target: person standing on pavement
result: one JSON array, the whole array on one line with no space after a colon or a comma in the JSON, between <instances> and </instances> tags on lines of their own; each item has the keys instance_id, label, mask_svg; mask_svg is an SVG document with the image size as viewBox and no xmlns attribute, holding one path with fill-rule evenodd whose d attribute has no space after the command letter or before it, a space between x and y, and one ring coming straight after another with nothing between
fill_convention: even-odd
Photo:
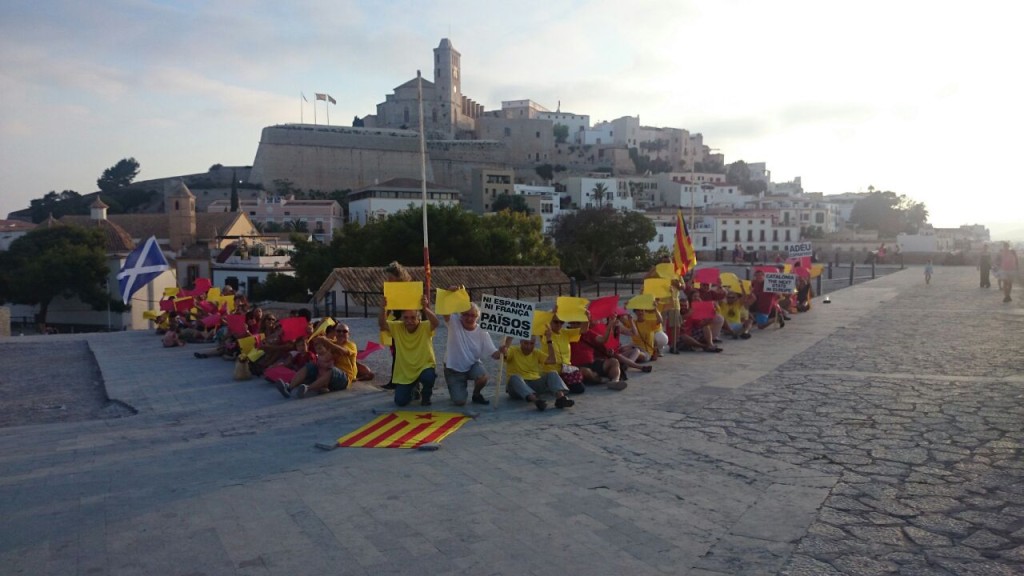
<instances>
[{"instance_id":1,"label":"person standing on pavement","mask_svg":"<svg viewBox=\"0 0 1024 576\"><path fill-rule=\"evenodd\" d=\"M1003 242L1002 249L998 257L1001 283L1003 289L1004 297L1003 302L1007 303L1012 301L1011 294L1013 283L1017 276L1019 271L1019 260L1016 251L1010 248L1009 242Z\"/></svg>"},{"instance_id":2,"label":"person standing on pavement","mask_svg":"<svg viewBox=\"0 0 1024 576\"><path fill-rule=\"evenodd\" d=\"M990 288L990 274L992 262L987 245L983 245L981 253L979 257L979 263L978 268L980 272L980 288Z\"/></svg>"},{"instance_id":3,"label":"person standing on pavement","mask_svg":"<svg viewBox=\"0 0 1024 576\"><path fill-rule=\"evenodd\" d=\"M476 304L471 304L470 309L463 312L444 316L447 327L447 342L444 371L446 382L452 402L457 406L465 406L468 394L468 381L472 380L474 384L472 399L473 404L486 405L490 403L481 393L488 382L488 375L482 363L482 359L486 354L497 360L500 354L489 333L479 327L480 310Z\"/></svg>"},{"instance_id":4,"label":"person standing on pavement","mask_svg":"<svg viewBox=\"0 0 1024 576\"><path fill-rule=\"evenodd\" d=\"M440 321L429 306L429 300L425 294L422 300L422 310L402 310L399 321L388 320L386 300L382 306L378 318L378 324L381 331L389 333L394 341L396 352L391 382L395 384L394 403L399 406L407 406L412 400L416 383L422 384L421 406L430 406L433 389L436 378L436 362L432 339ZM427 322L421 321L421 313L426 316Z\"/></svg>"}]
</instances>

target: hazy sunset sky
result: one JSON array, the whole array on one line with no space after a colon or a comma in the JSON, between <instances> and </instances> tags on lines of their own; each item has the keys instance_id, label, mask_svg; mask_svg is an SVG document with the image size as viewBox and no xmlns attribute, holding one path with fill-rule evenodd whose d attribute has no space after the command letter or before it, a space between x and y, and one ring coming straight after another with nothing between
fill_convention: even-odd
<instances>
[{"instance_id":1,"label":"hazy sunset sky","mask_svg":"<svg viewBox=\"0 0 1024 576\"><path fill-rule=\"evenodd\" d=\"M300 93L327 92L339 102L329 110L332 125L350 125L353 117L374 113L376 104L419 69L432 76L432 49L446 36L462 54L462 92L492 110L504 100L531 99L551 109L590 115L592 123L637 114L644 125L677 127L703 133L705 143L725 154L726 161L767 162L775 182L802 176L805 190L830 194L878 189L896 191L926 204L937 227L984 222L998 231L1024 227L1024 196L1010 170L1018 161L1024 118L1022 4L1002 1L952 2L688 1L428 1L318 2L99 0L95 2L0 0L0 219L53 189L93 193L100 172L129 155L141 162L140 180L205 171L214 163L251 165L263 126L300 121ZM312 103L304 105L305 122L313 122ZM326 121L322 102L316 120Z\"/></svg>"}]
</instances>

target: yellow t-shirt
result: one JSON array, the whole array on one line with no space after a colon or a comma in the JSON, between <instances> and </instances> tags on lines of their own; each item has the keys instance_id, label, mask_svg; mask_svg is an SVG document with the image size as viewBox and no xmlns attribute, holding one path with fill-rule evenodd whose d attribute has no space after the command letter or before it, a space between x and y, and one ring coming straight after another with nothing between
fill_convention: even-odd
<instances>
[{"instance_id":1,"label":"yellow t-shirt","mask_svg":"<svg viewBox=\"0 0 1024 576\"><path fill-rule=\"evenodd\" d=\"M561 372L563 363L566 365L571 364L571 343L579 341L580 337L580 333L579 329L564 329L557 333L552 333L551 339L555 356L555 364L542 364L543 371L548 371ZM540 337L542 349L547 350L547 341L544 336ZM545 354L544 359L548 356Z\"/></svg>"},{"instance_id":2,"label":"yellow t-shirt","mask_svg":"<svg viewBox=\"0 0 1024 576\"><path fill-rule=\"evenodd\" d=\"M644 321L635 321L635 326L638 334L633 343L647 355L652 356L655 352L654 334L662 329L662 323L658 321L656 317L645 317Z\"/></svg>"},{"instance_id":3,"label":"yellow t-shirt","mask_svg":"<svg viewBox=\"0 0 1024 576\"><path fill-rule=\"evenodd\" d=\"M718 310L728 324L733 324L742 323L747 317L749 313L747 307L740 301L730 303L722 301L718 303Z\"/></svg>"},{"instance_id":4,"label":"yellow t-shirt","mask_svg":"<svg viewBox=\"0 0 1024 576\"><path fill-rule=\"evenodd\" d=\"M335 342L335 344L348 350L350 354L345 355L335 352L333 353L335 366L344 372L347 376L350 383L355 381L357 373L356 361L356 357L358 350L356 342L348 341L344 343Z\"/></svg>"},{"instance_id":5,"label":"yellow t-shirt","mask_svg":"<svg viewBox=\"0 0 1024 576\"><path fill-rule=\"evenodd\" d=\"M541 376L541 371L543 363L547 358L547 354L536 348L529 354L525 354L522 350L520 346L513 346L507 350L506 364L509 377L516 375L520 376L524 381L538 380Z\"/></svg>"},{"instance_id":6,"label":"yellow t-shirt","mask_svg":"<svg viewBox=\"0 0 1024 576\"><path fill-rule=\"evenodd\" d=\"M396 354L392 380L396 384L411 384L417 381L420 373L425 369L436 367L436 362L432 340L434 331L428 322L421 322L415 332L409 333L402 321L388 321L387 324L396 348Z\"/></svg>"}]
</instances>

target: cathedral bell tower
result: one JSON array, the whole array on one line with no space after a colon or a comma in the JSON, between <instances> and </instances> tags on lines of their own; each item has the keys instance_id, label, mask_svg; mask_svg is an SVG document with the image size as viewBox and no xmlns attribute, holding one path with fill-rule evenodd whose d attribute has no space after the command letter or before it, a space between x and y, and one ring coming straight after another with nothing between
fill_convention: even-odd
<instances>
[{"instance_id":1,"label":"cathedral bell tower","mask_svg":"<svg viewBox=\"0 0 1024 576\"><path fill-rule=\"evenodd\" d=\"M438 47L434 49L434 81L437 91L437 97L443 107L443 112L438 121L438 130L447 134L449 138L453 138L459 125L462 111L461 68L461 54L454 49L449 39L443 38Z\"/></svg>"}]
</instances>

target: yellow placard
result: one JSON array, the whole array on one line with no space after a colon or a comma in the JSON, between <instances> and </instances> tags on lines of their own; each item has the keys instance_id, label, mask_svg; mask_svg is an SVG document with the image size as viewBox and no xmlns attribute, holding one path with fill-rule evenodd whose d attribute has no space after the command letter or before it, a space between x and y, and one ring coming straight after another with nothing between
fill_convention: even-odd
<instances>
[{"instance_id":1,"label":"yellow placard","mask_svg":"<svg viewBox=\"0 0 1024 576\"><path fill-rule=\"evenodd\" d=\"M220 287L211 287L207 292L207 299L210 300L221 297L222 296Z\"/></svg>"},{"instance_id":2,"label":"yellow placard","mask_svg":"<svg viewBox=\"0 0 1024 576\"><path fill-rule=\"evenodd\" d=\"M810 273L810 277L813 278L817 277L821 275L826 265L818 263L819 264L812 264Z\"/></svg>"},{"instance_id":3,"label":"yellow placard","mask_svg":"<svg viewBox=\"0 0 1024 576\"><path fill-rule=\"evenodd\" d=\"M307 339L307 341L317 336L321 335L325 332L327 328L336 324L333 318L328 317L323 319Z\"/></svg>"},{"instance_id":4,"label":"yellow placard","mask_svg":"<svg viewBox=\"0 0 1024 576\"><path fill-rule=\"evenodd\" d=\"M419 281L413 281L411 282L383 282L384 294L386 301L386 306L388 310L418 310L422 309L423 289L423 282Z\"/></svg>"},{"instance_id":5,"label":"yellow placard","mask_svg":"<svg viewBox=\"0 0 1024 576\"><path fill-rule=\"evenodd\" d=\"M742 280L743 293L746 294L751 294L752 292L752 284L750 280Z\"/></svg>"},{"instance_id":6,"label":"yellow placard","mask_svg":"<svg viewBox=\"0 0 1024 576\"><path fill-rule=\"evenodd\" d=\"M180 289L179 287L165 287L163 293L164 298L171 296L175 296L179 293Z\"/></svg>"},{"instance_id":7,"label":"yellow placard","mask_svg":"<svg viewBox=\"0 0 1024 576\"><path fill-rule=\"evenodd\" d=\"M743 293L743 288L741 282L736 274L727 272L720 274L720 280L722 287L729 291L737 293Z\"/></svg>"},{"instance_id":8,"label":"yellow placard","mask_svg":"<svg viewBox=\"0 0 1024 576\"><path fill-rule=\"evenodd\" d=\"M785 263L783 269L783 273L791 273L793 269L793 267L792 263Z\"/></svg>"},{"instance_id":9,"label":"yellow placard","mask_svg":"<svg viewBox=\"0 0 1024 576\"><path fill-rule=\"evenodd\" d=\"M535 336L543 336L550 326L551 321L554 316L554 312L539 310L534 310L533 317L533 321L531 334Z\"/></svg>"},{"instance_id":10,"label":"yellow placard","mask_svg":"<svg viewBox=\"0 0 1024 576\"><path fill-rule=\"evenodd\" d=\"M234 295L220 295L215 297L211 296L206 297L208 301L214 304L219 308L223 305L225 305L229 313L235 311L235 304Z\"/></svg>"},{"instance_id":11,"label":"yellow placard","mask_svg":"<svg viewBox=\"0 0 1024 576\"><path fill-rule=\"evenodd\" d=\"M673 279L678 278L673 263L660 263L655 266L655 271L658 277L664 279Z\"/></svg>"},{"instance_id":12,"label":"yellow placard","mask_svg":"<svg viewBox=\"0 0 1024 576\"><path fill-rule=\"evenodd\" d=\"M671 283L671 279L665 278L648 278L644 280L644 285L643 294L647 294L659 299L664 298L672 298Z\"/></svg>"},{"instance_id":13,"label":"yellow placard","mask_svg":"<svg viewBox=\"0 0 1024 576\"><path fill-rule=\"evenodd\" d=\"M635 296L628 301L626 305L626 309L631 310L653 310L655 307L655 303L654 296L650 294L641 294Z\"/></svg>"},{"instance_id":14,"label":"yellow placard","mask_svg":"<svg viewBox=\"0 0 1024 576\"><path fill-rule=\"evenodd\" d=\"M380 331L379 335L382 346L389 347L393 344L393 340L391 335L389 331Z\"/></svg>"},{"instance_id":15,"label":"yellow placard","mask_svg":"<svg viewBox=\"0 0 1024 576\"><path fill-rule=\"evenodd\" d=\"M439 288L436 289L437 295L436 294L435 312L439 315L446 315L464 312L470 309L471 305L470 297L468 292L463 286L456 290L450 291Z\"/></svg>"},{"instance_id":16,"label":"yellow placard","mask_svg":"<svg viewBox=\"0 0 1024 576\"><path fill-rule=\"evenodd\" d=\"M237 340L238 345L240 350L243 355L247 355L255 349L256 340L255 336L246 336L248 337L241 338Z\"/></svg>"},{"instance_id":17,"label":"yellow placard","mask_svg":"<svg viewBox=\"0 0 1024 576\"><path fill-rule=\"evenodd\" d=\"M255 348L247 352L246 356L251 362L255 362L265 355L265 351L261 349Z\"/></svg>"},{"instance_id":18,"label":"yellow placard","mask_svg":"<svg viewBox=\"0 0 1024 576\"><path fill-rule=\"evenodd\" d=\"M586 307L589 303L589 299L576 297L557 297L556 304L557 315L561 320L569 322L584 322L588 321Z\"/></svg>"},{"instance_id":19,"label":"yellow placard","mask_svg":"<svg viewBox=\"0 0 1024 576\"><path fill-rule=\"evenodd\" d=\"M158 319L163 312L159 310L148 310L143 312L143 318L149 320L154 320Z\"/></svg>"}]
</instances>

